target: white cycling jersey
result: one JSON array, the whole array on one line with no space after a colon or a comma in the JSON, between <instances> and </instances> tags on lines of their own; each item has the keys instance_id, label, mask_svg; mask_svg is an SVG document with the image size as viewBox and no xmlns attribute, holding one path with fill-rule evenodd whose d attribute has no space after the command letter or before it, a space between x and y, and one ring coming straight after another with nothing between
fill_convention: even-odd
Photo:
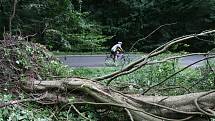
<instances>
[{"instance_id":1,"label":"white cycling jersey","mask_svg":"<svg viewBox=\"0 0 215 121\"><path fill-rule=\"evenodd\" d=\"M115 52L117 49L118 48L122 48L121 45L122 44L115 44L111 49L111 51Z\"/></svg>"}]
</instances>

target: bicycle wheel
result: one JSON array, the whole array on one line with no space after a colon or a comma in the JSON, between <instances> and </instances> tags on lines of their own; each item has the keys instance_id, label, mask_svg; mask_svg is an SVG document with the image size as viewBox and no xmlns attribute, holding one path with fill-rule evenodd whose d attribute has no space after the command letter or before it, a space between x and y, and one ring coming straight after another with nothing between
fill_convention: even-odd
<instances>
[{"instance_id":1,"label":"bicycle wheel","mask_svg":"<svg viewBox=\"0 0 215 121\"><path fill-rule=\"evenodd\" d=\"M115 65L119 67L123 67L124 66L126 61L125 56L121 56L123 57L118 58L115 63Z\"/></svg>"},{"instance_id":2,"label":"bicycle wheel","mask_svg":"<svg viewBox=\"0 0 215 121\"><path fill-rule=\"evenodd\" d=\"M131 61L131 59L127 56L125 56L124 58L125 60L125 64L124 62L125 65L130 63Z\"/></svg>"},{"instance_id":3,"label":"bicycle wheel","mask_svg":"<svg viewBox=\"0 0 215 121\"><path fill-rule=\"evenodd\" d=\"M108 66L113 66L114 64L114 62L111 56L107 56L105 59L105 65Z\"/></svg>"}]
</instances>

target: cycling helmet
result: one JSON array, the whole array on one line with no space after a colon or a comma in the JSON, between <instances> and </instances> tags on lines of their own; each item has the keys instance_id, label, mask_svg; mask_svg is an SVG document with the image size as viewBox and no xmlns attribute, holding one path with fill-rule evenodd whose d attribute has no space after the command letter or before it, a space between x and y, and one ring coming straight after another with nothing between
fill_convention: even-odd
<instances>
[{"instance_id":1,"label":"cycling helmet","mask_svg":"<svg viewBox=\"0 0 215 121\"><path fill-rule=\"evenodd\" d=\"M122 44L122 42L118 42L118 44Z\"/></svg>"}]
</instances>

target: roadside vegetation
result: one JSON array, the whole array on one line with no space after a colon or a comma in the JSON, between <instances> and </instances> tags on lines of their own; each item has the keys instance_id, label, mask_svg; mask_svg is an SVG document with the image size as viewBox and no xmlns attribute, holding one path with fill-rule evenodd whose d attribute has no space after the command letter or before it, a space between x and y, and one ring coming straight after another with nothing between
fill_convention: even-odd
<instances>
[{"instance_id":1,"label":"roadside vegetation","mask_svg":"<svg viewBox=\"0 0 215 121\"><path fill-rule=\"evenodd\" d=\"M196 67L190 67L167 80L161 85L159 85L159 88L155 88L150 91L145 95L178 95L199 91L207 91L213 89L215 85L214 77L214 73L210 71L209 65L208 65L206 61L205 61L202 66ZM155 64L146 66L144 69L141 69L131 74L126 75L113 80L113 83L110 85L118 90L123 91L129 93L144 93L145 90L150 87L156 84L157 84L168 77L174 74L180 70L184 68L184 66L178 64L178 59L174 59L163 63ZM72 75L79 77L92 78L100 77L109 73L112 73L116 71L121 69L121 67L116 67L112 66L114 67L107 67L87 68L89 67L74 68L72 72ZM210 66L214 66L214 59L210 59ZM165 57L170 54L163 54L163 57ZM159 56L158 58L154 58L159 60Z\"/></svg>"},{"instance_id":2,"label":"roadside vegetation","mask_svg":"<svg viewBox=\"0 0 215 121\"><path fill-rule=\"evenodd\" d=\"M214 52L210 50L215 47L214 40L215 30L210 30L214 28L215 14L215 0L178 0L177 1L167 0L160 1L154 0L142 0L138 1L128 0L109 0L105 1L97 0L7 0L0 0L0 7L0 102L0 121L114 121L205 121L212 121L215 116L215 71ZM119 41L123 41L123 47L127 52L145 54L139 59L131 62L123 66L94 68L70 68L57 60L53 53L57 54L82 53L93 54L101 52L109 52L111 46ZM192 64L185 67L179 65L178 59L185 56L193 55L194 54L206 56L201 60L197 62L204 61L205 65L193 69ZM175 55L167 51L181 53ZM187 52L197 52L195 53L185 53Z\"/></svg>"},{"instance_id":3,"label":"roadside vegetation","mask_svg":"<svg viewBox=\"0 0 215 121\"><path fill-rule=\"evenodd\" d=\"M16 120L31 121L31 120L38 121L47 121L58 120L65 121L63 120L73 121L88 120L97 121L102 119L112 121L110 120L124 121L130 119L125 115L120 113L120 110L116 109L108 109L100 112L96 109L90 105L82 106L78 107L81 114L89 119L84 118L73 109L71 104L61 104L49 105L39 104L35 102L26 102L26 103L11 105L4 107L0 109L0 120L5 121L5 120L12 121ZM32 62L29 58L30 53L40 53L34 57L42 58L39 61L40 70L38 71L37 78L48 79L53 79L63 77L69 77L94 78L98 77L120 70L121 67L110 67L88 68L69 68L63 65L48 53L46 49L42 50L40 45L34 46L30 43L26 43L22 45L29 48L23 49L16 48L16 51L10 51L10 54L16 53L18 49L21 51L20 55L26 55L26 57L18 55L15 62L19 65L16 65L22 69L28 68L31 69L37 69L31 66ZM207 64L197 68L189 68L173 77L169 79L163 84L158 86L160 88L155 88L149 91L146 95L177 95L189 93L199 91L207 91L214 88L215 84L214 79L214 73L210 71ZM144 93L145 90L151 86L156 84L183 68L182 66L178 65L177 58L163 63L149 65L144 69L139 70L131 74L123 76L114 80L111 84L111 87L124 93ZM5 88L1 92L1 102L9 102L12 100L25 100L27 93L20 92L20 90L15 89L17 92L13 92L15 87L7 84L11 84L10 82L6 82L1 86ZM169 56L171 54L164 54L159 57L154 58L155 60L159 60L163 57ZM76 98L70 95L70 100L71 102ZM27 77L21 77L20 76L21 80L26 80ZM22 44L22 42L18 42L17 45ZM6 52L9 50L5 49L3 50ZM210 63L211 67L214 63ZM24 73L20 75L28 75ZM8 93L8 90L13 93ZM53 59L50 61L51 57ZM18 66L21 65L22 67Z\"/></svg>"}]
</instances>

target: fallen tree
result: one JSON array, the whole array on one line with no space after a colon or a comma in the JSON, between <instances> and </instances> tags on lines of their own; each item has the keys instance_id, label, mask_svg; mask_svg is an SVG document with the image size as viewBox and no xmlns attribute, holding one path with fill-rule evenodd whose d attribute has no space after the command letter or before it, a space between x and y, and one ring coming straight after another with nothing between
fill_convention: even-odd
<instances>
[{"instance_id":1,"label":"fallen tree","mask_svg":"<svg viewBox=\"0 0 215 121\"><path fill-rule=\"evenodd\" d=\"M83 94L87 97L80 99L74 100L71 102L66 98L62 98L62 95L57 95L47 94L46 98L53 101L57 103L61 102L74 104L75 105L86 104L106 106L113 106L124 109L128 110L131 114L133 119L139 121L146 120L151 121L172 120L176 121L177 120L197 120L196 117L201 119L208 115L213 117L214 113L213 109L214 107L215 94L214 91L195 93L177 96L146 96L138 94L124 94L113 89L109 88L91 80L78 78L70 78L66 79L46 81L34 81L34 89L24 88L29 91L33 91L46 92L47 90L51 90L60 89L60 92L68 91L75 94ZM92 99L95 102L87 102L85 101Z\"/></svg>"},{"instance_id":2,"label":"fallen tree","mask_svg":"<svg viewBox=\"0 0 215 121\"><path fill-rule=\"evenodd\" d=\"M112 110L108 107L115 107L123 110L129 117L131 121L140 121L144 120L151 121L183 121L187 120L192 121L206 121L215 116L215 91L213 90L205 92L198 92L175 96L147 96L146 93L150 90L160 85L175 75L191 66L192 64L167 77L167 78L152 86L147 89L141 94L126 94L116 90L108 85L115 79L121 76L129 74L143 68L148 64L161 63L174 58L179 58L179 56L175 57L165 58L159 61L153 61L152 57L156 56L166 51L171 46L180 42L194 38L199 38L199 36L205 36L214 33L215 30L207 31L197 34L188 35L177 38L161 46L142 58L128 65L123 69L107 75L93 79L77 78L74 77L57 79L51 76L57 76L54 71L48 68L43 69L44 66L56 61L48 52L44 47L38 44L27 42L28 37L16 36L12 36L11 27L12 21L15 15L17 0L14 0L13 12L9 19L9 34L4 33L4 40L0 40L0 69L2 70L0 73L1 91L8 91L17 95L24 91L28 92L30 98L18 100L13 100L6 102L0 104L0 108L11 105L27 102L31 102L33 101L45 105L63 103L70 104L73 109L86 120L91 120L80 113L80 111L75 107L79 105L91 105L99 109L107 109ZM209 56L195 63L215 57L210 55ZM99 81L108 80L107 87ZM209 55L206 53L200 53L203 55ZM71 100L71 96L76 98ZM213 72L213 69L210 65L210 68ZM48 78L52 78L52 80L48 80ZM66 69L65 67L60 69Z\"/></svg>"},{"instance_id":3,"label":"fallen tree","mask_svg":"<svg viewBox=\"0 0 215 121\"><path fill-rule=\"evenodd\" d=\"M80 113L76 107L76 105L83 105L88 104L100 108L116 107L125 110L131 120L140 121L144 120L151 121L163 121L161 120L178 121L186 120L193 121L206 121L215 116L214 105L215 107L215 91L213 90L205 92L199 92L175 96L150 96L144 95L150 90L155 87L160 85L170 78L191 66L192 64L185 67L169 76L165 80L161 80L158 84L152 86L145 90L145 92L141 94L125 94L101 83L100 81L108 80L108 84L116 78L133 72L149 64L164 62L167 60L180 57L165 58L165 59L159 61L155 61L151 58L160 54L167 50L171 45L193 38L193 37L204 36L215 32L215 30L210 31L205 31L199 34L188 35L174 39L158 48L142 58L130 64L124 68L116 72L94 79L76 78L74 77L49 80L44 80L44 74L41 80L41 73L37 72L41 70L42 63L48 64L51 60L55 60L50 56L46 56L46 49L39 50L42 46L27 42L23 40L18 40L18 37L5 37L6 39L1 41L1 52L0 56L2 73L1 72L2 83L9 83L4 80L7 80L11 83L15 83L12 87L15 87L26 91L32 94L44 94L40 97L23 100L18 100L2 103L0 107L11 105L28 101L33 101L44 104L68 103L72 105L73 109L86 119L89 119ZM16 59L21 56L28 58L26 63L22 62ZM211 58L215 58L212 54L207 57L197 62L199 62ZM38 65L38 54L42 54L43 60L40 60ZM71 101L70 98L72 96L76 98ZM201 55L208 55L206 52ZM27 77L23 79L23 74ZM20 49L20 47L25 49Z\"/></svg>"}]
</instances>

